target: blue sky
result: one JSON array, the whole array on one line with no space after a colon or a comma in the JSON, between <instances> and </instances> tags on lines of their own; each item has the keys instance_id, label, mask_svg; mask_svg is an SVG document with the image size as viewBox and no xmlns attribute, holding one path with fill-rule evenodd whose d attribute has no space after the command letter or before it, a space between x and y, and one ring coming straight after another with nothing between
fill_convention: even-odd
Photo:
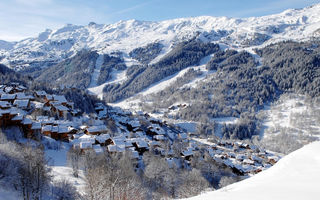
<instances>
[{"instance_id":1,"label":"blue sky","mask_svg":"<svg viewBox=\"0 0 320 200\"><path fill-rule=\"evenodd\" d=\"M175 18L207 15L212 16L245 17L260 16L277 13L289 8L300 8L312 5L316 3L320 3L320 0L0 0L0 40L6 40L10 41L19 40L28 37L35 36L47 28L54 29L58 28L68 23L80 25L85 25L91 22L101 23L105 24L114 23L121 20L135 19L149 21L158 21Z\"/></svg>"}]
</instances>

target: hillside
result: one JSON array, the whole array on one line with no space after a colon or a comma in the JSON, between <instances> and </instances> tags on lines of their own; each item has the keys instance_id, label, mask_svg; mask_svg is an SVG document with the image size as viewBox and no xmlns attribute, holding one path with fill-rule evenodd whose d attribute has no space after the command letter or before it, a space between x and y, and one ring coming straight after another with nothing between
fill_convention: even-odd
<instances>
[{"instance_id":1,"label":"hillside","mask_svg":"<svg viewBox=\"0 0 320 200\"><path fill-rule=\"evenodd\" d=\"M320 142L314 142L284 157L276 164L271 168L243 181L225 187L213 192L208 192L193 198L188 198L191 200L198 200L214 199L218 200L227 199L249 200L258 199L273 199L277 200L284 199L305 199L314 200L318 199L320 193L318 189L320 182L320 157L318 153L320 150Z\"/></svg>"}]
</instances>

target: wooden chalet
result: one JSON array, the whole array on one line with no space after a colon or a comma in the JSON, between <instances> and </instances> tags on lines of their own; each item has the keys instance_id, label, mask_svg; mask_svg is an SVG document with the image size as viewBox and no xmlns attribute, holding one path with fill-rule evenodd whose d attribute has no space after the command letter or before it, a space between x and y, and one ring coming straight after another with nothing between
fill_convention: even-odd
<instances>
[{"instance_id":1,"label":"wooden chalet","mask_svg":"<svg viewBox=\"0 0 320 200\"><path fill-rule=\"evenodd\" d=\"M139 154L143 154L144 152L148 150L149 147L147 142L143 139L142 138L138 138L134 141L132 142L134 143L132 143L136 150L137 152L138 150Z\"/></svg>"},{"instance_id":2,"label":"wooden chalet","mask_svg":"<svg viewBox=\"0 0 320 200\"><path fill-rule=\"evenodd\" d=\"M12 104L7 101L0 101L0 109L8 109L12 107Z\"/></svg>"},{"instance_id":3,"label":"wooden chalet","mask_svg":"<svg viewBox=\"0 0 320 200\"><path fill-rule=\"evenodd\" d=\"M43 126L42 127L41 132L43 135L51 137L52 129L52 125L45 125Z\"/></svg>"},{"instance_id":4,"label":"wooden chalet","mask_svg":"<svg viewBox=\"0 0 320 200\"><path fill-rule=\"evenodd\" d=\"M22 126L22 122L24 118L24 115L20 113L19 113L11 119L12 123L12 125Z\"/></svg>"},{"instance_id":5,"label":"wooden chalet","mask_svg":"<svg viewBox=\"0 0 320 200\"><path fill-rule=\"evenodd\" d=\"M44 91L35 91L34 94L35 97L39 99L44 99L46 97L47 93Z\"/></svg>"},{"instance_id":6,"label":"wooden chalet","mask_svg":"<svg viewBox=\"0 0 320 200\"><path fill-rule=\"evenodd\" d=\"M51 138L52 138L56 140L60 139L59 138L59 133L58 135L59 129L60 128L56 125L53 125L51 131L50 135L51 133Z\"/></svg>"},{"instance_id":7,"label":"wooden chalet","mask_svg":"<svg viewBox=\"0 0 320 200\"><path fill-rule=\"evenodd\" d=\"M106 146L112 143L112 142L111 138L109 134L103 134L96 136L95 140L97 141L94 143L99 144L102 146Z\"/></svg>"},{"instance_id":8,"label":"wooden chalet","mask_svg":"<svg viewBox=\"0 0 320 200\"><path fill-rule=\"evenodd\" d=\"M102 134L107 133L107 127L104 125L99 125L97 126L92 126L86 129L85 132L87 134L95 135L99 135Z\"/></svg>"},{"instance_id":9,"label":"wooden chalet","mask_svg":"<svg viewBox=\"0 0 320 200\"><path fill-rule=\"evenodd\" d=\"M15 108L12 107L8 109L0 109L0 119L2 122L0 123L4 126L14 125L12 121L12 117L13 118L18 114L18 110Z\"/></svg>"},{"instance_id":10,"label":"wooden chalet","mask_svg":"<svg viewBox=\"0 0 320 200\"><path fill-rule=\"evenodd\" d=\"M62 95L52 95L53 97L53 101L58 103L64 106L67 106L68 102L64 96Z\"/></svg>"},{"instance_id":11,"label":"wooden chalet","mask_svg":"<svg viewBox=\"0 0 320 200\"><path fill-rule=\"evenodd\" d=\"M193 156L193 149L190 147L187 148L187 149L181 152L181 156L186 160L190 161L192 156Z\"/></svg>"},{"instance_id":12,"label":"wooden chalet","mask_svg":"<svg viewBox=\"0 0 320 200\"><path fill-rule=\"evenodd\" d=\"M16 98L16 94L2 94L0 100L2 101L6 101L11 103L12 105L13 103Z\"/></svg>"}]
</instances>

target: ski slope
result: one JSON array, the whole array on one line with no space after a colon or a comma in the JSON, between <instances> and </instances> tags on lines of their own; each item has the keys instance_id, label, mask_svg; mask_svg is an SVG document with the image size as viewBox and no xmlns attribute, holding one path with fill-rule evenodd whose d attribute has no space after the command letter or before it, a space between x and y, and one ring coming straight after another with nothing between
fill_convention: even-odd
<instances>
[{"instance_id":1,"label":"ski slope","mask_svg":"<svg viewBox=\"0 0 320 200\"><path fill-rule=\"evenodd\" d=\"M320 140L307 145L300 149L288 155L283 158L271 168L243 181L227 186L219 190L205 193L195 197L190 198L187 200L258 200L285 200L283 199L298 200L304 199L311 200L318 200L320 196Z\"/></svg>"}]
</instances>

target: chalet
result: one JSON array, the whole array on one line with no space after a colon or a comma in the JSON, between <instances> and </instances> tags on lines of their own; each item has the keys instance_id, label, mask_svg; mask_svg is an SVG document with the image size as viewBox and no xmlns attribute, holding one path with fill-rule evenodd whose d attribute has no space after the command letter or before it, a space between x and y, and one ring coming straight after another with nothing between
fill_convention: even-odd
<instances>
[{"instance_id":1,"label":"chalet","mask_svg":"<svg viewBox=\"0 0 320 200\"><path fill-rule=\"evenodd\" d=\"M165 135L156 135L152 137L154 138L153 139L157 141L163 141L167 139L167 138L163 136Z\"/></svg>"},{"instance_id":2,"label":"chalet","mask_svg":"<svg viewBox=\"0 0 320 200\"><path fill-rule=\"evenodd\" d=\"M103 134L96 136L96 142L94 143L99 144L102 146L107 146L108 144L107 140L108 141L110 141L109 138L110 140L110 135L108 134Z\"/></svg>"},{"instance_id":3,"label":"chalet","mask_svg":"<svg viewBox=\"0 0 320 200\"><path fill-rule=\"evenodd\" d=\"M270 162L273 166L277 161L278 163L279 158L276 156L269 156L267 157L269 164Z\"/></svg>"},{"instance_id":4,"label":"chalet","mask_svg":"<svg viewBox=\"0 0 320 200\"><path fill-rule=\"evenodd\" d=\"M6 86L4 89L4 91L8 94L10 94L14 93L13 89L15 88L11 86Z\"/></svg>"},{"instance_id":5,"label":"chalet","mask_svg":"<svg viewBox=\"0 0 320 200\"><path fill-rule=\"evenodd\" d=\"M86 134L97 135L107 133L107 127L104 125L99 125L97 126L92 126L86 129L85 132Z\"/></svg>"},{"instance_id":6,"label":"chalet","mask_svg":"<svg viewBox=\"0 0 320 200\"><path fill-rule=\"evenodd\" d=\"M68 102L67 102L66 98L62 95L53 95L53 101L57 102L63 105L64 106L66 106Z\"/></svg>"},{"instance_id":7,"label":"chalet","mask_svg":"<svg viewBox=\"0 0 320 200\"><path fill-rule=\"evenodd\" d=\"M38 138L40 137L41 129L41 123L39 122L33 122L31 128L31 132L30 132L33 137Z\"/></svg>"},{"instance_id":8,"label":"chalet","mask_svg":"<svg viewBox=\"0 0 320 200\"><path fill-rule=\"evenodd\" d=\"M52 117L49 118L48 116L36 116L36 120L40 122L41 122L42 125L53 125L55 123L55 119Z\"/></svg>"},{"instance_id":9,"label":"chalet","mask_svg":"<svg viewBox=\"0 0 320 200\"><path fill-rule=\"evenodd\" d=\"M16 87L15 90L16 94L18 92L24 92L28 89L25 87L26 86L20 85Z\"/></svg>"},{"instance_id":10,"label":"chalet","mask_svg":"<svg viewBox=\"0 0 320 200\"><path fill-rule=\"evenodd\" d=\"M108 145L107 149L109 153L121 153L125 151L125 145Z\"/></svg>"},{"instance_id":11,"label":"chalet","mask_svg":"<svg viewBox=\"0 0 320 200\"><path fill-rule=\"evenodd\" d=\"M11 125L12 125L12 118L14 118L18 113L18 112L15 108L11 108L9 109L0 109L0 112L1 116L0 116L2 123L2 125L6 126Z\"/></svg>"},{"instance_id":12,"label":"chalet","mask_svg":"<svg viewBox=\"0 0 320 200\"><path fill-rule=\"evenodd\" d=\"M32 124L32 120L30 118L24 117L23 121L22 119L22 124L26 127L30 129L31 129Z\"/></svg>"},{"instance_id":13,"label":"chalet","mask_svg":"<svg viewBox=\"0 0 320 200\"><path fill-rule=\"evenodd\" d=\"M14 101L16 97L16 94L2 94L1 97L1 101L6 101L11 103L11 105Z\"/></svg>"},{"instance_id":14,"label":"chalet","mask_svg":"<svg viewBox=\"0 0 320 200\"><path fill-rule=\"evenodd\" d=\"M136 151L137 151L141 154L148 150L148 143L142 138L136 138L134 142L132 143L133 145L136 149Z\"/></svg>"},{"instance_id":15,"label":"chalet","mask_svg":"<svg viewBox=\"0 0 320 200\"><path fill-rule=\"evenodd\" d=\"M39 98L44 99L47 93L44 91L35 91L34 93L35 97Z\"/></svg>"},{"instance_id":16,"label":"chalet","mask_svg":"<svg viewBox=\"0 0 320 200\"><path fill-rule=\"evenodd\" d=\"M150 136L159 135L164 135L165 133L165 131L157 124L152 124L152 125L148 127L148 129L146 133L148 133L146 134Z\"/></svg>"},{"instance_id":17,"label":"chalet","mask_svg":"<svg viewBox=\"0 0 320 200\"><path fill-rule=\"evenodd\" d=\"M23 122L24 115L20 113L19 113L11 119L12 123L12 124L20 126L21 124L22 126L22 120Z\"/></svg>"},{"instance_id":18,"label":"chalet","mask_svg":"<svg viewBox=\"0 0 320 200\"><path fill-rule=\"evenodd\" d=\"M187 148L187 149L181 152L181 156L186 160L190 161L192 156L193 156L193 149L190 147Z\"/></svg>"},{"instance_id":19,"label":"chalet","mask_svg":"<svg viewBox=\"0 0 320 200\"><path fill-rule=\"evenodd\" d=\"M42 126L42 127L41 131L43 135L51 137L52 127L52 125L46 125Z\"/></svg>"},{"instance_id":20,"label":"chalet","mask_svg":"<svg viewBox=\"0 0 320 200\"><path fill-rule=\"evenodd\" d=\"M59 140L68 141L68 135L70 131L69 127L65 126L63 126L59 125L58 128L58 138Z\"/></svg>"},{"instance_id":21,"label":"chalet","mask_svg":"<svg viewBox=\"0 0 320 200\"><path fill-rule=\"evenodd\" d=\"M78 143L74 143L74 147L78 146L78 144L82 152L87 149L91 149L93 145L94 143L95 145L95 137L88 135L85 134L81 136L78 139Z\"/></svg>"},{"instance_id":22,"label":"chalet","mask_svg":"<svg viewBox=\"0 0 320 200\"><path fill-rule=\"evenodd\" d=\"M10 103L6 101L0 101L0 108L3 109L8 109L12 106L11 103Z\"/></svg>"},{"instance_id":23,"label":"chalet","mask_svg":"<svg viewBox=\"0 0 320 200\"><path fill-rule=\"evenodd\" d=\"M67 114L69 110L68 108L62 105L58 105L60 106L56 106L55 108L60 118L61 117L65 117Z\"/></svg>"},{"instance_id":24,"label":"chalet","mask_svg":"<svg viewBox=\"0 0 320 200\"><path fill-rule=\"evenodd\" d=\"M17 108L24 109L29 109L30 107L30 103L29 99L22 100L18 100L18 99L14 101L13 105L17 107Z\"/></svg>"}]
</instances>

